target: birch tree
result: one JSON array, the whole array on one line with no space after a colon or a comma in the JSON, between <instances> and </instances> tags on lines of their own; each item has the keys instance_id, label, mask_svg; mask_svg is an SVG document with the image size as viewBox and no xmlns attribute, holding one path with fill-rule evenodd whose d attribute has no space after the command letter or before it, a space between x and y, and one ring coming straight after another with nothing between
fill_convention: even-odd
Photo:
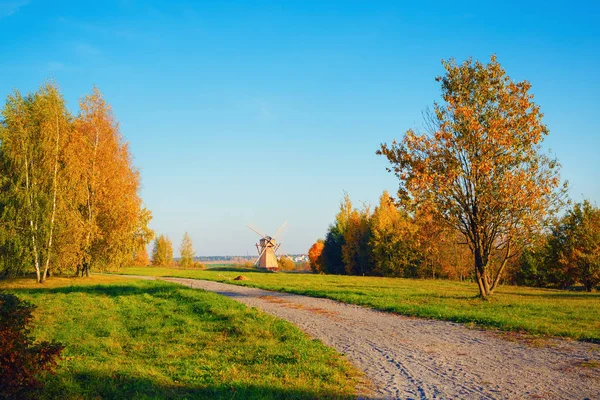
<instances>
[{"instance_id":1,"label":"birch tree","mask_svg":"<svg viewBox=\"0 0 600 400\"><path fill-rule=\"evenodd\" d=\"M75 128L82 141L81 155L86 161L83 167L85 180L82 213L86 233L83 247L81 264L84 268L83 273L89 274L89 268L98 267L119 266L131 261L138 245L139 223L145 218L139 195L139 172L133 167L128 145L123 139L110 107L98 89L94 88L91 94L83 98L80 103L80 113L75 123ZM150 222L151 214L144 221ZM147 244L151 237L146 239Z\"/></svg>"},{"instance_id":2,"label":"birch tree","mask_svg":"<svg viewBox=\"0 0 600 400\"><path fill-rule=\"evenodd\" d=\"M172 266L173 262L173 249L171 240L167 236L160 234L155 240L153 249L152 254L152 265L155 266L165 267Z\"/></svg>"},{"instance_id":3,"label":"birch tree","mask_svg":"<svg viewBox=\"0 0 600 400\"><path fill-rule=\"evenodd\" d=\"M180 248L180 263L179 261L180 266L184 268L188 268L193 266L194 262L195 253L193 249L193 245L189 234L185 231Z\"/></svg>"},{"instance_id":4,"label":"birch tree","mask_svg":"<svg viewBox=\"0 0 600 400\"><path fill-rule=\"evenodd\" d=\"M3 179L8 182L11 200L7 202L21 209L12 221L19 227L18 232L27 237L29 258L35 270L37 281L41 283L45 281L53 253L53 244L57 222L61 217L58 213L58 208L61 171L64 167L61 162L66 140L70 133L70 116L56 85L48 82L37 92L24 97L17 91L8 96L6 104L2 112L3 122L0 136L2 145L1 155L3 159L2 165L6 167Z\"/></svg>"}]
</instances>

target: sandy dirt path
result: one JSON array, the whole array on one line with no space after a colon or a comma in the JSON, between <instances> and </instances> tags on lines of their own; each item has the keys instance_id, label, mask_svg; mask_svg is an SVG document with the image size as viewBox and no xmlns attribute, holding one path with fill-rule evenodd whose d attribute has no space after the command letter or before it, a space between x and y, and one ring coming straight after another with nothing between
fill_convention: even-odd
<instances>
[{"instance_id":1,"label":"sandy dirt path","mask_svg":"<svg viewBox=\"0 0 600 400\"><path fill-rule=\"evenodd\" d=\"M276 292L208 281L179 278L159 278L194 288L208 290L231 298L293 323L311 336L342 353L372 381L375 387L374 398L381 399L600 399L600 345L567 340L551 339L530 343L523 340L508 340L500 333L471 329L456 323L407 317L324 299Z\"/></svg>"}]
</instances>

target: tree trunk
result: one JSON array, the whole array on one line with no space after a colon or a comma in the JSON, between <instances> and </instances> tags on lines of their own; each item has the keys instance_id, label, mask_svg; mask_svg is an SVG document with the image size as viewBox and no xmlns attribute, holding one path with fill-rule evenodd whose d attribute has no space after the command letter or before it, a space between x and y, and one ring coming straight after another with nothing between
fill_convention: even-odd
<instances>
[{"instance_id":1,"label":"tree trunk","mask_svg":"<svg viewBox=\"0 0 600 400\"><path fill-rule=\"evenodd\" d=\"M50 229L48 241L48 245L46 255L44 274L42 276L42 282L44 282L46 278L46 274L48 270L49 266L52 245L53 237L53 231L55 220L56 209L57 187L57 177L58 167L59 151L60 131L58 117L58 113L56 116L56 128L55 151L54 169L53 180L53 202L50 223Z\"/></svg>"},{"instance_id":2,"label":"tree trunk","mask_svg":"<svg viewBox=\"0 0 600 400\"><path fill-rule=\"evenodd\" d=\"M506 253L500 268L499 269L495 279L492 285L490 291L491 295L499 283L501 279L504 270L507 264L508 259L511 257L510 250L510 242L508 242L507 245Z\"/></svg>"},{"instance_id":3,"label":"tree trunk","mask_svg":"<svg viewBox=\"0 0 600 400\"><path fill-rule=\"evenodd\" d=\"M487 296L486 290L483 282L483 278L481 277L477 277L477 281L480 293L480 297L484 300Z\"/></svg>"},{"instance_id":4,"label":"tree trunk","mask_svg":"<svg viewBox=\"0 0 600 400\"><path fill-rule=\"evenodd\" d=\"M89 276L88 269L91 262L92 256L91 248L93 239L92 235L94 220L93 214L95 191L95 176L97 152L99 144L99 131L96 127L95 134L91 169L87 184L87 227L85 251L87 254L83 256L85 261L82 267L82 278L85 270L86 276Z\"/></svg>"},{"instance_id":5,"label":"tree trunk","mask_svg":"<svg viewBox=\"0 0 600 400\"><path fill-rule=\"evenodd\" d=\"M25 166L25 174L26 192L28 205L29 217L30 228L31 232L32 250L34 261L34 266L36 273L36 281L41 284L42 280L40 268L39 256L37 246L37 239L36 235L37 231L37 227L34 222L33 199L32 190L30 182L29 173L29 169L30 163L29 163L26 155L25 156L24 162ZM25 154L27 154L25 149Z\"/></svg>"},{"instance_id":6,"label":"tree trunk","mask_svg":"<svg viewBox=\"0 0 600 400\"><path fill-rule=\"evenodd\" d=\"M485 299L491 294L488 279L487 270L487 266L481 254L481 250L476 247L474 253L474 264L479 289L481 298Z\"/></svg>"}]
</instances>

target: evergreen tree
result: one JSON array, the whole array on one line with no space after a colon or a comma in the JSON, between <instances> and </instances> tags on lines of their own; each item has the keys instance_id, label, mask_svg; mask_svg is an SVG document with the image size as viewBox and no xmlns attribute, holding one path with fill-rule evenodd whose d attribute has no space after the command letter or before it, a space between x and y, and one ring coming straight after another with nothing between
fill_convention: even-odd
<instances>
[{"instance_id":1,"label":"evergreen tree","mask_svg":"<svg viewBox=\"0 0 600 400\"><path fill-rule=\"evenodd\" d=\"M342 201L340 204L340 210L336 217L334 224L330 226L325 240L322 254L323 256L323 264L326 272L330 274L346 274L342 253L342 248L345 242L344 237L345 232L348 226L349 219L353 209L351 201L347 193L345 193Z\"/></svg>"},{"instance_id":2,"label":"evergreen tree","mask_svg":"<svg viewBox=\"0 0 600 400\"><path fill-rule=\"evenodd\" d=\"M344 243L342 246L342 258L347 275L370 275L372 272L372 256L369 242L371 234L370 227L370 221L371 215L369 207L365 206L362 210L353 210L350 214L348 221L347 227L344 233Z\"/></svg>"}]
</instances>

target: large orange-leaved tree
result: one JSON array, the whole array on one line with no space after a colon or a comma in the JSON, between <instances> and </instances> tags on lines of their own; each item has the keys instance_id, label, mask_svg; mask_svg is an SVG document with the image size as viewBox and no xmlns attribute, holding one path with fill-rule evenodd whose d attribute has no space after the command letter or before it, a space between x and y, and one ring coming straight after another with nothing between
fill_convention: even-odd
<instances>
[{"instance_id":1,"label":"large orange-leaved tree","mask_svg":"<svg viewBox=\"0 0 600 400\"><path fill-rule=\"evenodd\" d=\"M382 145L377 153L385 156L392 163L389 169L400 179L399 201L416 210L423 206L432 210L446 223L460 231L466 238L474 259L474 270L481 297L486 298L492 294L499 282L508 259L516 255L519 247L542 229L549 216L556 212L565 189L560 184L558 163L541 152L541 143L549 131L543 123L539 106L534 104L528 81L514 82L509 77L493 55L487 64L470 59L459 65L454 60L444 61L445 75L435 79L441 83L443 103L434 103L433 111L428 115L425 134L409 129L401 141Z\"/></svg>"}]
</instances>

